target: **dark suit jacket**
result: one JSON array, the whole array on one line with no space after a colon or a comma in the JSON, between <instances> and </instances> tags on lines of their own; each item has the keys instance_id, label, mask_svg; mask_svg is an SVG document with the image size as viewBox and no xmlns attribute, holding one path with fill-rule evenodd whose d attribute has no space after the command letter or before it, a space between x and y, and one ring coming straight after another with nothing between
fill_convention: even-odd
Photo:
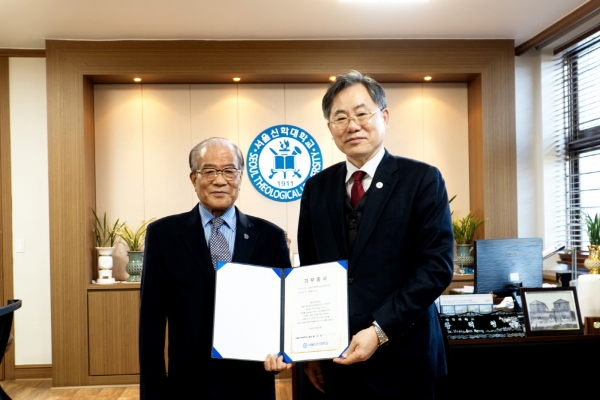
<instances>
[{"instance_id":1,"label":"dark suit jacket","mask_svg":"<svg viewBox=\"0 0 600 400\"><path fill-rule=\"evenodd\" d=\"M216 359L211 359L214 304L215 274L197 206L190 212L163 218L150 224L147 230L141 288L141 305L139 338L140 352L140 379L141 399L229 399L251 394L256 399L274 399L274 374L264 371L263 363ZM233 262L284 268L291 267L284 233L279 227L267 221L243 214L236 207L237 223ZM168 320L168 377L165 371L164 352L165 330Z\"/></svg>"},{"instance_id":2,"label":"dark suit jacket","mask_svg":"<svg viewBox=\"0 0 600 400\"><path fill-rule=\"evenodd\" d=\"M375 319L390 339L389 345L380 347L368 361L348 366L325 363L327 387L348 379L348 372L356 373L374 390L381 393L393 393L412 383L429 383L447 373L442 332L433 302L451 282L453 271L453 234L446 190L444 181L436 168L421 162L393 156L386 151L371 184L354 246L353 254L349 254L344 223L345 179L346 167L344 162L334 165L311 178L306 183L302 197L298 233L299 254L302 266L349 258L349 301L350 335L369 327Z\"/></svg>"}]
</instances>

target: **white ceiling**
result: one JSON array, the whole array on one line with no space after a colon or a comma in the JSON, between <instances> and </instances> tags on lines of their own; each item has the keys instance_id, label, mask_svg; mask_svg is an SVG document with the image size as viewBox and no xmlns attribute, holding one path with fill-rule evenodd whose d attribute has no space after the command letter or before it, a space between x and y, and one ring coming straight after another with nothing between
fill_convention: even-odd
<instances>
[{"instance_id":1,"label":"white ceiling","mask_svg":"<svg viewBox=\"0 0 600 400\"><path fill-rule=\"evenodd\" d=\"M337 0L136 0L0 0L0 48L45 48L45 39L113 40L126 39L320 39L515 39L515 46L532 37L586 2L588 0L429 0L425 2L394 0L379 0L380 2L342 3Z\"/></svg>"}]
</instances>

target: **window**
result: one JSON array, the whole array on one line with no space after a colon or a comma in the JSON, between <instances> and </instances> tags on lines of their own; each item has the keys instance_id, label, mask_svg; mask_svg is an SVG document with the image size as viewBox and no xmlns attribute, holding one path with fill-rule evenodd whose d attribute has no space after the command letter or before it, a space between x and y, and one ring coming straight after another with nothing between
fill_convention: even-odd
<instances>
[{"instance_id":1,"label":"window","mask_svg":"<svg viewBox=\"0 0 600 400\"><path fill-rule=\"evenodd\" d=\"M567 246L586 250L589 243L583 214L595 215L600 212L600 32L559 54L558 60L561 72L562 110L561 117L562 121L558 137L559 147L565 170L566 236Z\"/></svg>"}]
</instances>

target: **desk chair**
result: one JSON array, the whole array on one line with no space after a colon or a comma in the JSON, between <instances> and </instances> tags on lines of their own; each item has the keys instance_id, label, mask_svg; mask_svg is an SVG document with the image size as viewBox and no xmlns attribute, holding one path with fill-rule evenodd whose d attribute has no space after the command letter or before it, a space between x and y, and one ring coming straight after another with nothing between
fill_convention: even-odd
<instances>
[{"instance_id":1,"label":"desk chair","mask_svg":"<svg viewBox=\"0 0 600 400\"><path fill-rule=\"evenodd\" d=\"M13 315L14 311L20 308L22 304L22 300L8 300L8 304L6 306L0 307L0 362L2 361L8 341L12 325L13 319ZM0 385L0 399L3 400L12 400L4 391Z\"/></svg>"}]
</instances>

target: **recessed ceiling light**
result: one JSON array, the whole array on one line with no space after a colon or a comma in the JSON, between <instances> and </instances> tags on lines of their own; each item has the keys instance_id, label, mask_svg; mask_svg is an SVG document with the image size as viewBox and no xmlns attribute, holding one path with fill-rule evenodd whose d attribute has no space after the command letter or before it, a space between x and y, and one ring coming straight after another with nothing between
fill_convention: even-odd
<instances>
[{"instance_id":1,"label":"recessed ceiling light","mask_svg":"<svg viewBox=\"0 0 600 400\"><path fill-rule=\"evenodd\" d=\"M241 78L239 77L235 77L234 76L233 81L237 82L241 81Z\"/></svg>"},{"instance_id":2,"label":"recessed ceiling light","mask_svg":"<svg viewBox=\"0 0 600 400\"><path fill-rule=\"evenodd\" d=\"M335 75L331 75L330 77L329 75L329 81L334 82L336 81L336 77Z\"/></svg>"},{"instance_id":3,"label":"recessed ceiling light","mask_svg":"<svg viewBox=\"0 0 600 400\"><path fill-rule=\"evenodd\" d=\"M425 76L424 79L425 81L429 81L433 78L430 76Z\"/></svg>"},{"instance_id":4,"label":"recessed ceiling light","mask_svg":"<svg viewBox=\"0 0 600 400\"><path fill-rule=\"evenodd\" d=\"M136 82L140 82L143 80L141 78L137 77L133 79L135 83Z\"/></svg>"}]
</instances>

